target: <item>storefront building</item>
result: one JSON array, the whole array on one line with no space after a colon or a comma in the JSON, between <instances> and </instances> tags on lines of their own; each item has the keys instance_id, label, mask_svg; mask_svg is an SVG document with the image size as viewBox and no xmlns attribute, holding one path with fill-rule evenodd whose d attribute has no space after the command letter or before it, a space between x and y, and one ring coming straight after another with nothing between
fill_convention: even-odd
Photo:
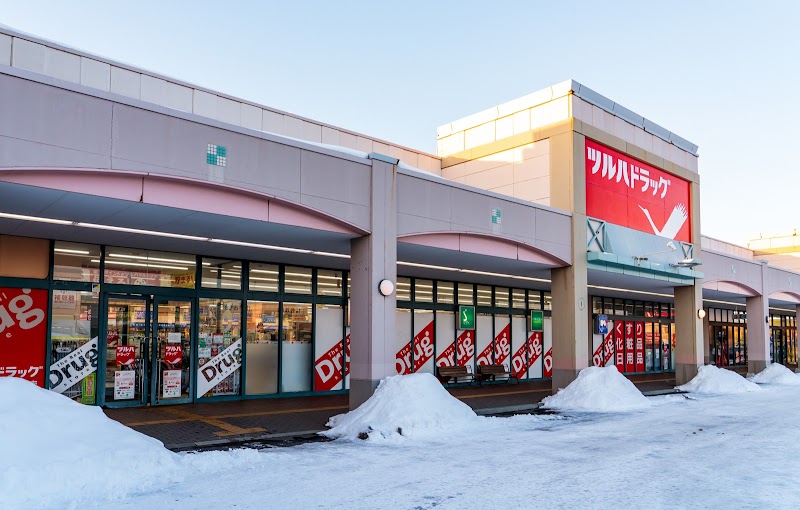
<instances>
[{"instance_id":1,"label":"storefront building","mask_svg":"<svg viewBox=\"0 0 800 510\"><path fill-rule=\"evenodd\" d=\"M245 101L0 28L0 112L0 186L0 375L21 377L90 405L133 406L349 392L352 407L366 400L383 376L436 371L436 366L501 364L522 380L551 380L554 391L566 385L585 367L615 365L624 374L673 373L679 384L690 379L705 362L760 370L771 362L796 363L797 307L800 303L799 274L755 261L752 251L701 236L697 146L576 82L566 82L439 127L437 156Z\"/></svg>"}]
</instances>

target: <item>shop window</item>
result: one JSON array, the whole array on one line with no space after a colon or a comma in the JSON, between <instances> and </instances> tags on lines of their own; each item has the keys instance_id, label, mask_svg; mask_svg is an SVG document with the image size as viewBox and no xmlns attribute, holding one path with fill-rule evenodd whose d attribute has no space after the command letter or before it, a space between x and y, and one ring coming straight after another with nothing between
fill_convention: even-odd
<instances>
[{"instance_id":1,"label":"shop window","mask_svg":"<svg viewBox=\"0 0 800 510\"><path fill-rule=\"evenodd\" d=\"M501 308L509 308L509 289L505 287L495 287L495 306Z\"/></svg>"},{"instance_id":2,"label":"shop window","mask_svg":"<svg viewBox=\"0 0 800 510\"><path fill-rule=\"evenodd\" d=\"M533 291L529 291L528 302L528 308L534 310L542 310L542 305L541 292L532 290Z\"/></svg>"},{"instance_id":3,"label":"shop window","mask_svg":"<svg viewBox=\"0 0 800 510\"><path fill-rule=\"evenodd\" d=\"M311 294L312 290L312 270L308 268L286 266L285 270L284 281L284 292L295 294Z\"/></svg>"},{"instance_id":4,"label":"shop window","mask_svg":"<svg viewBox=\"0 0 800 510\"><path fill-rule=\"evenodd\" d=\"M492 288L489 286L478 285L477 288L477 306L492 306Z\"/></svg>"},{"instance_id":5,"label":"shop window","mask_svg":"<svg viewBox=\"0 0 800 510\"><path fill-rule=\"evenodd\" d=\"M602 302L602 298L598 297L594 296L596 297L592 297L592 313L595 314L602 314L603 312Z\"/></svg>"},{"instance_id":6,"label":"shop window","mask_svg":"<svg viewBox=\"0 0 800 510\"><path fill-rule=\"evenodd\" d=\"M312 355L312 305L301 303L283 303L283 320L281 336L282 341L281 348L281 371L282 375L281 392L298 392L311 391Z\"/></svg>"},{"instance_id":7,"label":"shop window","mask_svg":"<svg viewBox=\"0 0 800 510\"><path fill-rule=\"evenodd\" d=\"M268 292L279 292L279 266L270 264L252 263L249 266L249 290L253 291Z\"/></svg>"},{"instance_id":8,"label":"shop window","mask_svg":"<svg viewBox=\"0 0 800 510\"><path fill-rule=\"evenodd\" d=\"M638 317L643 317L645 316L644 309L644 303L640 301L635 301L637 302L634 302L635 307L634 308L634 315Z\"/></svg>"},{"instance_id":9,"label":"shop window","mask_svg":"<svg viewBox=\"0 0 800 510\"><path fill-rule=\"evenodd\" d=\"M410 279L408 278L398 278L397 283L397 301L411 301L411 294L410 290L411 286Z\"/></svg>"},{"instance_id":10,"label":"shop window","mask_svg":"<svg viewBox=\"0 0 800 510\"><path fill-rule=\"evenodd\" d=\"M100 263L101 251L99 246L64 242L55 242L53 257L54 261L53 279L57 280L98 283L100 276Z\"/></svg>"},{"instance_id":11,"label":"shop window","mask_svg":"<svg viewBox=\"0 0 800 510\"><path fill-rule=\"evenodd\" d=\"M319 304L316 308L316 320L314 350L314 391L318 392L325 391L342 390L343 386L346 368L344 364L348 357L343 355L345 347L349 353L349 343L346 347L343 340L347 339L343 329L344 319L343 308L340 306Z\"/></svg>"},{"instance_id":12,"label":"shop window","mask_svg":"<svg viewBox=\"0 0 800 510\"><path fill-rule=\"evenodd\" d=\"M144 285L160 287L195 288L195 257L191 255L108 247L106 252L104 277L105 283L112 284L137 285Z\"/></svg>"},{"instance_id":13,"label":"shop window","mask_svg":"<svg viewBox=\"0 0 800 510\"><path fill-rule=\"evenodd\" d=\"M415 279L414 282L415 297L415 301L420 302L433 302L433 282L430 280Z\"/></svg>"},{"instance_id":14,"label":"shop window","mask_svg":"<svg viewBox=\"0 0 800 510\"><path fill-rule=\"evenodd\" d=\"M625 315L628 316L633 316L634 314L634 303L630 301L626 301L628 302L625 302Z\"/></svg>"},{"instance_id":15,"label":"shop window","mask_svg":"<svg viewBox=\"0 0 800 510\"><path fill-rule=\"evenodd\" d=\"M342 272L338 271L324 270L321 269L317 271L317 294L321 296L331 296L342 297Z\"/></svg>"},{"instance_id":16,"label":"shop window","mask_svg":"<svg viewBox=\"0 0 800 510\"><path fill-rule=\"evenodd\" d=\"M253 395L272 394L278 392L279 310L279 302L247 301L246 368L245 390L247 395Z\"/></svg>"},{"instance_id":17,"label":"shop window","mask_svg":"<svg viewBox=\"0 0 800 510\"><path fill-rule=\"evenodd\" d=\"M648 317L655 317L654 312L653 303L649 302L645 303L645 316Z\"/></svg>"},{"instance_id":18,"label":"shop window","mask_svg":"<svg viewBox=\"0 0 800 510\"><path fill-rule=\"evenodd\" d=\"M201 298L199 302L198 345L198 397L206 396L241 395L241 324L242 302L238 300ZM208 381L215 381L221 376L220 369L231 373L212 386Z\"/></svg>"},{"instance_id":19,"label":"shop window","mask_svg":"<svg viewBox=\"0 0 800 510\"><path fill-rule=\"evenodd\" d=\"M519 309L526 309L526 301L525 297L526 295L525 290L521 289L512 289L512 308Z\"/></svg>"},{"instance_id":20,"label":"shop window","mask_svg":"<svg viewBox=\"0 0 800 510\"><path fill-rule=\"evenodd\" d=\"M458 297L458 305L474 305L474 287L472 284L462 283L457 283Z\"/></svg>"},{"instance_id":21,"label":"shop window","mask_svg":"<svg viewBox=\"0 0 800 510\"><path fill-rule=\"evenodd\" d=\"M58 363L93 339L97 341L99 333L99 320L98 297L89 292L64 290L54 290L52 300L51 346L50 371L59 375L50 377L51 388L60 393L78 402L91 405L96 403L98 374L96 370L88 374L74 385L68 386L59 383L63 373L58 367L68 362ZM93 356L99 355L96 349ZM104 375L101 371L100 376Z\"/></svg>"},{"instance_id":22,"label":"shop window","mask_svg":"<svg viewBox=\"0 0 800 510\"><path fill-rule=\"evenodd\" d=\"M225 259L202 258L202 287L232 290L241 290L242 265L241 261L233 261Z\"/></svg>"},{"instance_id":23,"label":"shop window","mask_svg":"<svg viewBox=\"0 0 800 510\"><path fill-rule=\"evenodd\" d=\"M547 311L551 311L552 309L552 296L549 292L545 292L544 295L544 303L543 310Z\"/></svg>"},{"instance_id":24,"label":"shop window","mask_svg":"<svg viewBox=\"0 0 800 510\"><path fill-rule=\"evenodd\" d=\"M451 282L437 282L437 302L441 304L454 304L454 284Z\"/></svg>"}]
</instances>

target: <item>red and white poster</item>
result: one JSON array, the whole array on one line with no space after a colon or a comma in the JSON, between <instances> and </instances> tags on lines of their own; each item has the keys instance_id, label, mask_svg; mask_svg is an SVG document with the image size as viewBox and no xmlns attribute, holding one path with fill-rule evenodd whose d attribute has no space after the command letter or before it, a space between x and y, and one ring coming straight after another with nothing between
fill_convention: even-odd
<instances>
[{"instance_id":1,"label":"red and white poster","mask_svg":"<svg viewBox=\"0 0 800 510\"><path fill-rule=\"evenodd\" d=\"M48 290L16 288L0 288L0 376L17 377L31 381L40 387L44 387L48 296Z\"/></svg>"},{"instance_id":2,"label":"red and white poster","mask_svg":"<svg viewBox=\"0 0 800 510\"><path fill-rule=\"evenodd\" d=\"M691 242L690 182L595 142L586 138L586 215L618 225L680 241Z\"/></svg>"},{"instance_id":3,"label":"red and white poster","mask_svg":"<svg viewBox=\"0 0 800 510\"><path fill-rule=\"evenodd\" d=\"M425 311L423 312L415 312L414 317L414 326L415 332L413 340L413 372L434 373L434 316L432 311Z\"/></svg>"},{"instance_id":4,"label":"red and white poster","mask_svg":"<svg viewBox=\"0 0 800 510\"><path fill-rule=\"evenodd\" d=\"M536 331L538 332L530 332L527 340L528 368L528 377L536 379L544 377L544 366L543 359L544 349L542 332Z\"/></svg>"},{"instance_id":5,"label":"red and white poster","mask_svg":"<svg viewBox=\"0 0 800 510\"><path fill-rule=\"evenodd\" d=\"M614 325L615 353L615 363L617 368L620 373L625 373L624 342L624 321L615 321Z\"/></svg>"},{"instance_id":6,"label":"red and white poster","mask_svg":"<svg viewBox=\"0 0 800 510\"><path fill-rule=\"evenodd\" d=\"M458 335L456 341L456 361L459 366L472 366L473 364L475 352L475 330L457 330Z\"/></svg>"},{"instance_id":7,"label":"red and white poster","mask_svg":"<svg viewBox=\"0 0 800 510\"><path fill-rule=\"evenodd\" d=\"M164 362L175 367L179 367L182 363L182 346L179 344L165 344Z\"/></svg>"},{"instance_id":8,"label":"red and white poster","mask_svg":"<svg viewBox=\"0 0 800 510\"><path fill-rule=\"evenodd\" d=\"M436 366L451 366L455 365L455 336L456 332L455 327L455 314L451 312L436 311L436 321L435 344L437 353L435 362Z\"/></svg>"},{"instance_id":9,"label":"red and white poster","mask_svg":"<svg viewBox=\"0 0 800 510\"><path fill-rule=\"evenodd\" d=\"M487 365L493 363L492 348L493 341L492 320L492 316L480 314L476 316L476 351L477 355L476 360L476 365Z\"/></svg>"},{"instance_id":10,"label":"red and white poster","mask_svg":"<svg viewBox=\"0 0 800 510\"><path fill-rule=\"evenodd\" d=\"M625 343L625 372L634 372L635 370L634 325L633 321L625 321L624 325Z\"/></svg>"},{"instance_id":11,"label":"red and white poster","mask_svg":"<svg viewBox=\"0 0 800 510\"><path fill-rule=\"evenodd\" d=\"M404 309L398 309L396 312L396 357L396 370L399 375L403 375L410 374L412 368L411 353L412 347L411 314L410 310Z\"/></svg>"},{"instance_id":12,"label":"red and white poster","mask_svg":"<svg viewBox=\"0 0 800 510\"><path fill-rule=\"evenodd\" d=\"M317 322L315 342L314 385L315 391L328 391L342 389L343 373L343 350L347 349L349 353L349 336L345 338L348 343L346 348L342 338L344 314L342 308L324 307L319 306L316 311L316 318ZM349 359L349 354L345 358Z\"/></svg>"},{"instance_id":13,"label":"red and white poster","mask_svg":"<svg viewBox=\"0 0 800 510\"><path fill-rule=\"evenodd\" d=\"M511 321L511 351L513 354L511 357L511 371L517 379L527 378L528 374L527 354L526 350L527 340L526 318L514 316Z\"/></svg>"},{"instance_id":14,"label":"red and white poster","mask_svg":"<svg viewBox=\"0 0 800 510\"><path fill-rule=\"evenodd\" d=\"M543 359L543 378L552 378L553 361L552 340L552 320L545 316L543 327L544 328L543 335L543 349L545 352Z\"/></svg>"},{"instance_id":15,"label":"red and white poster","mask_svg":"<svg viewBox=\"0 0 800 510\"><path fill-rule=\"evenodd\" d=\"M615 331L614 321L610 320L608 322L608 333L604 335L600 334L593 334L593 345L594 349L592 362L594 366L599 366L604 367L612 364L614 349L614 329Z\"/></svg>"},{"instance_id":16,"label":"red and white poster","mask_svg":"<svg viewBox=\"0 0 800 510\"><path fill-rule=\"evenodd\" d=\"M509 317L495 317L494 362L494 363L504 365L510 368L511 340L511 325Z\"/></svg>"},{"instance_id":17,"label":"red and white poster","mask_svg":"<svg viewBox=\"0 0 800 510\"><path fill-rule=\"evenodd\" d=\"M645 372L644 347L644 323L640 322L635 322L635 345L636 367L636 372Z\"/></svg>"},{"instance_id":18,"label":"red and white poster","mask_svg":"<svg viewBox=\"0 0 800 510\"><path fill-rule=\"evenodd\" d=\"M120 366L133 366L135 359L136 346L122 346L118 345L115 350L115 356L116 364Z\"/></svg>"}]
</instances>

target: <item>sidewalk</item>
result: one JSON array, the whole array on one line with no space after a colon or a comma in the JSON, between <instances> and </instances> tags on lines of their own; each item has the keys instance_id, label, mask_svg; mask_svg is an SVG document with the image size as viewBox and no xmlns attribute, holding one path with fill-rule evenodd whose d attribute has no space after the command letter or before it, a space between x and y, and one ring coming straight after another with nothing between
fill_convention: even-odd
<instances>
[{"instance_id":1,"label":"sidewalk","mask_svg":"<svg viewBox=\"0 0 800 510\"><path fill-rule=\"evenodd\" d=\"M326 429L325 424L331 416L348 411L348 394L322 396L263 399L136 408L103 409L107 416L129 427L163 442L168 449L183 450L256 442L290 444L311 440L317 432ZM538 407L539 402L550 393L550 381L529 382L446 388L451 394L471 407L479 414L494 414L531 411ZM630 377L642 392L671 389L674 385L674 376L670 378L671 374L654 374Z\"/></svg>"}]
</instances>

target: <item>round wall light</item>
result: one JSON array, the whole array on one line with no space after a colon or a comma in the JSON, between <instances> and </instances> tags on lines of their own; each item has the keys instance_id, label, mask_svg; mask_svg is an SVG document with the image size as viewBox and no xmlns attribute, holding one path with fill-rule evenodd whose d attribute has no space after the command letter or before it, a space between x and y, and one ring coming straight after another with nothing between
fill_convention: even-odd
<instances>
[{"instance_id":1,"label":"round wall light","mask_svg":"<svg viewBox=\"0 0 800 510\"><path fill-rule=\"evenodd\" d=\"M701 308L702 309L698 309L697 314L698 318L700 319L704 319L706 315L706 311L705 310Z\"/></svg>"},{"instance_id":2,"label":"round wall light","mask_svg":"<svg viewBox=\"0 0 800 510\"><path fill-rule=\"evenodd\" d=\"M394 284L389 280L383 279L379 284L379 292L384 296L390 296L394 291Z\"/></svg>"}]
</instances>

